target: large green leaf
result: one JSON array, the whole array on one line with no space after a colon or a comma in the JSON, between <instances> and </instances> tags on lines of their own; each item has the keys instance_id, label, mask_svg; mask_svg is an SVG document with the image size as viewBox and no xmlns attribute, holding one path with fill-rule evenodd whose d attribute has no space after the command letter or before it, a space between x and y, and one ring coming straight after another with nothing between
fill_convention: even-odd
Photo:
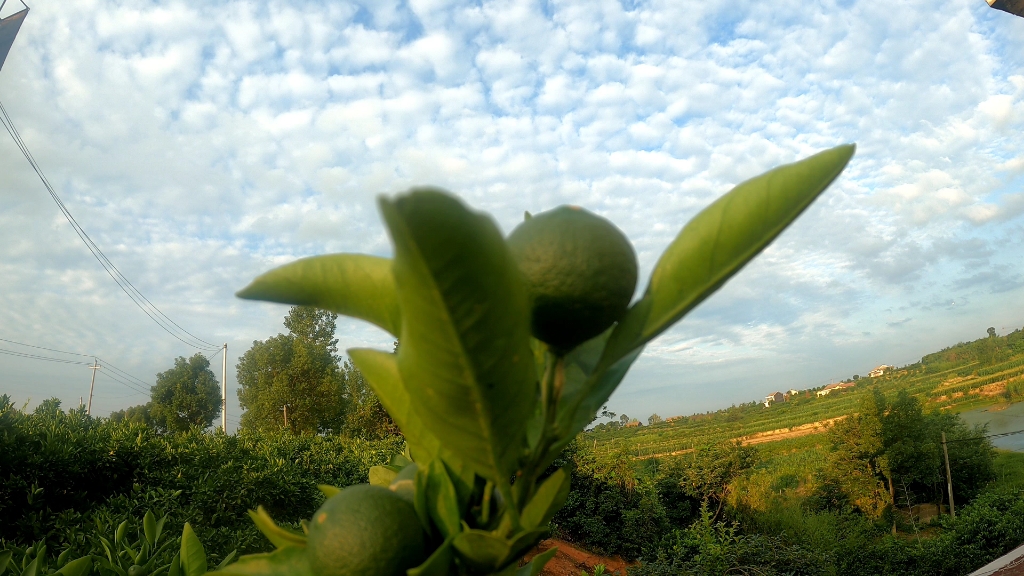
<instances>
[{"instance_id":1,"label":"large green leaf","mask_svg":"<svg viewBox=\"0 0 1024 576\"><path fill-rule=\"evenodd\" d=\"M90 556L86 556L69 562L55 573L62 576L85 576L93 569L93 558Z\"/></svg>"},{"instance_id":2,"label":"large green leaf","mask_svg":"<svg viewBox=\"0 0 1024 576\"><path fill-rule=\"evenodd\" d=\"M840 174L855 152L855 145L849 144L827 150L795 163L781 166L742 183L704 209L685 226L656 264L644 297L634 305L613 332L602 360L603 367L612 365L666 330L716 290L766 247L820 195Z\"/></svg>"},{"instance_id":3,"label":"large green leaf","mask_svg":"<svg viewBox=\"0 0 1024 576\"><path fill-rule=\"evenodd\" d=\"M13 550L8 550L0 552L0 576L5 572L8 565L9 564L13 554Z\"/></svg>"},{"instance_id":4,"label":"large green leaf","mask_svg":"<svg viewBox=\"0 0 1024 576\"><path fill-rule=\"evenodd\" d=\"M437 550L436 549L424 563L417 567L407 570L407 576L449 576L451 564L454 557L452 546L453 538L448 538Z\"/></svg>"},{"instance_id":5,"label":"large green leaf","mask_svg":"<svg viewBox=\"0 0 1024 576\"><path fill-rule=\"evenodd\" d=\"M666 330L722 285L777 237L842 171L855 151L855 145L844 145L820 153L796 163L782 166L740 184L699 213L682 230L657 263L644 297L631 306L625 317L611 331L583 344L566 357L566 385L558 415L559 441L552 447L544 461L549 463L575 435L589 424L617 387L647 342Z\"/></svg>"},{"instance_id":6,"label":"large green leaf","mask_svg":"<svg viewBox=\"0 0 1024 576\"><path fill-rule=\"evenodd\" d=\"M202 576L208 571L207 559L204 548L198 538L195 534L189 523L185 523L181 539L180 556L181 568L184 576Z\"/></svg>"},{"instance_id":7,"label":"large green leaf","mask_svg":"<svg viewBox=\"0 0 1024 576\"><path fill-rule=\"evenodd\" d=\"M426 429L483 477L505 486L523 447L525 425L536 401L537 381L533 355L529 343L529 304L524 282L499 230L489 217L469 211L459 200L435 189L418 189L392 200L381 199L380 206L395 246L394 272L403 316L398 362L402 378Z\"/></svg>"},{"instance_id":8,"label":"large green leaf","mask_svg":"<svg viewBox=\"0 0 1024 576\"><path fill-rule=\"evenodd\" d=\"M314 576L310 567L304 548L288 546L276 550L271 553L247 555L240 557L238 561L217 571L216 574L227 576Z\"/></svg>"},{"instance_id":9,"label":"large green leaf","mask_svg":"<svg viewBox=\"0 0 1024 576\"><path fill-rule=\"evenodd\" d=\"M396 355L391 353L368 349L349 349L347 353L376 394L387 412L403 432L414 458L428 461L436 457L441 447L436 437L424 426L400 372Z\"/></svg>"},{"instance_id":10,"label":"large green leaf","mask_svg":"<svg viewBox=\"0 0 1024 576\"><path fill-rule=\"evenodd\" d=\"M531 562L519 568L514 575L518 576L539 576L547 562L556 555L558 551L558 547L553 547L544 552L535 556Z\"/></svg>"},{"instance_id":11,"label":"large green leaf","mask_svg":"<svg viewBox=\"0 0 1024 576\"><path fill-rule=\"evenodd\" d=\"M511 547L508 541L490 532L474 529L470 529L459 533L453 540L453 545L458 552L464 563L479 572L487 574L494 571L502 566L511 553Z\"/></svg>"},{"instance_id":12,"label":"large green leaf","mask_svg":"<svg viewBox=\"0 0 1024 576\"><path fill-rule=\"evenodd\" d=\"M533 497L524 509L521 518L522 525L528 530L546 527L555 513L563 506L569 493L570 479L566 469L562 468L557 470L542 483Z\"/></svg>"},{"instance_id":13,"label":"large green leaf","mask_svg":"<svg viewBox=\"0 0 1024 576\"><path fill-rule=\"evenodd\" d=\"M248 514L258 528L276 548L281 548L289 546L301 547L305 547L307 538L304 534L299 534L278 526L267 512L262 506L258 506L256 511L249 510Z\"/></svg>"},{"instance_id":14,"label":"large green leaf","mask_svg":"<svg viewBox=\"0 0 1024 576\"><path fill-rule=\"evenodd\" d=\"M236 294L239 298L312 306L368 321L398 336L401 324L401 314L389 259L359 254L332 254L305 258L279 267L259 276L248 286Z\"/></svg>"}]
</instances>

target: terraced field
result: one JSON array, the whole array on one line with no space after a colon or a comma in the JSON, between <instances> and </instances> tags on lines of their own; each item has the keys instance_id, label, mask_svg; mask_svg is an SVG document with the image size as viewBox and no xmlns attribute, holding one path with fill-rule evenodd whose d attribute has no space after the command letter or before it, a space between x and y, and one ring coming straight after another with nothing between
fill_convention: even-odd
<instances>
[{"instance_id":1,"label":"terraced field","mask_svg":"<svg viewBox=\"0 0 1024 576\"><path fill-rule=\"evenodd\" d=\"M860 378L853 387L818 397L815 389L802 391L794 397L766 408L758 401L709 413L674 418L654 425L627 428L604 425L586 433L586 440L593 443L596 455L600 458L622 453L643 459L685 454L697 446L731 440L755 445L825 432L832 421L856 412L863 396L877 389L888 395L903 389L920 398L928 409L963 411L986 405L1024 400L1024 332L1017 330L1004 336L994 336L956 345L941 351L924 356L920 362L896 369L876 378Z\"/></svg>"}]
</instances>

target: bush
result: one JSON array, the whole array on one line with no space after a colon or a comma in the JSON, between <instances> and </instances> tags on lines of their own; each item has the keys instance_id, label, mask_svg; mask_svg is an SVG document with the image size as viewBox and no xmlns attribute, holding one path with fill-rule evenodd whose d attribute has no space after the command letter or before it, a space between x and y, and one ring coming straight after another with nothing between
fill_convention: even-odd
<instances>
[{"instance_id":1,"label":"bush","mask_svg":"<svg viewBox=\"0 0 1024 576\"><path fill-rule=\"evenodd\" d=\"M316 484L345 486L367 481L368 467L383 464L404 448L402 438L368 441L316 435L294 436L286 432L227 435L194 430L182 434L161 436L143 424L92 418L79 411L63 412L51 401L32 414L21 413L0 395L0 519L0 539L23 546L43 539L53 546L86 546L82 530L91 532L97 521L113 522L141 516L147 511L170 515L168 529L179 531L187 520L215 557L238 547L242 553L267 548L245 512L261 504L280 522L297 526L300 519L310 517L323 500Z\"/></svg>"}]
</instances>

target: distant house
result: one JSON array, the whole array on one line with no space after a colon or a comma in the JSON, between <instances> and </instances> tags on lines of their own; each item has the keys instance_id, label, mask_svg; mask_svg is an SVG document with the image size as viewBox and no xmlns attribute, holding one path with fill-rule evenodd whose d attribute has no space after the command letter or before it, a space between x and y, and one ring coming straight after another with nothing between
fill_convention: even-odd
<instances>
[{"instance_id":1,"label":"distant house","mask_svg":"<svg viewBox=\"0 0 1024 576\"><path fill-rule=\"evenodd\" d=\"M868 377L875 377L882 376L886 372L893 369L894 367L890 365L880 365L869 372Z\"/></svg>"},{"instance_id":2,"label":"distant house","mask_svg":"<svg viewBox=\"0 0 1024 576\"><path fill-rule=\"evenodd\" d=\"M799 391L795 389L792 389L788 390L788 396L791 397L797 396L799 393Z\"/></svg>"},{"instance_id":3,"label":"distant house","mask_svg":"<svg viewBox=\"0 0 1024 576\"><path fill-rule=\"evenodd\" d=\"M766 407L770 406L774 402L785 402L787 398L782 392L777 391L765 397L764 406Z\"/></svg>"},{"instance_id":4,"label":"distant house","mask_svg":"<svg viewBox=\"0 0 1024 576\"><path fill-rule=\"evenodd\" d=\"M642 426L642 423L638 420L633 420L629 422L623 427L627 428L638 427Z\"/></svg>"},{"instance_id":5,"label":"distant house","mask_svg":"<svg viewBox=\"0 0 1024 576\"><path fill-rule=\"evenodd\" d=\"M836 390L840 390L855 386L855 383L851 382L847 382L843 383L836 383L830 384L826 386L821 390L817 391L817 396L819 397L827 395Z\"/></svg>"}]
</instances>

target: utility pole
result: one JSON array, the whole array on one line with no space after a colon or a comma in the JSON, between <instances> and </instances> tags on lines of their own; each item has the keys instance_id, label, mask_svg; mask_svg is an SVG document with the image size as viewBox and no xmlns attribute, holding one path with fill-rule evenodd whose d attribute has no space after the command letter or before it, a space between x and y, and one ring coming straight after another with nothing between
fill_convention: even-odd
<instances>
[{"instance_id":1,"label":"utility pole","mask_svg":"<svg viewBox=\"0 0 1024 576\"><path fill-rule=\"evenodd\" d=\"M950 514L952 518L955 518L955 513L952 484L949 460L948 455L946 437L944 432L942 432L942 443L945 462L950 508Z\"/></svg>"},{"instance_id":2,"label":"utility pole","mask_svg":"<svg viewBox=\"0 0 1024 576\"><path fill-rule=\"evenodd\" d=\"M286 403L282 408L284 416L284 427L288 429L288 412L287 410L288 406Z\"/></svg>"},{"instance_id":3,"label":"utility pole","mask_svg":"<svg viewBox=\"0 0 1024 576\"><path fill-rule=\"evenodd\" d=\"M94 357L94 365L88 367L92 370L92 374L87 409L87 415L91 415L91 407L93 395L95 381L96 371L100 368L96 359Z\"/></svg>"},{"instance_id":4,"label":"utility pole","mask_svg":"<svg viewBox=\"0 0 1024 576\"><path fill-rule=\"evenodd\" d=\"M227 343L224 343L223 347L222 370L222 430L226 435L227 427L226 406L227 404L226 399L227 395L226 390Z\"/></svg>"}]
</instances>

